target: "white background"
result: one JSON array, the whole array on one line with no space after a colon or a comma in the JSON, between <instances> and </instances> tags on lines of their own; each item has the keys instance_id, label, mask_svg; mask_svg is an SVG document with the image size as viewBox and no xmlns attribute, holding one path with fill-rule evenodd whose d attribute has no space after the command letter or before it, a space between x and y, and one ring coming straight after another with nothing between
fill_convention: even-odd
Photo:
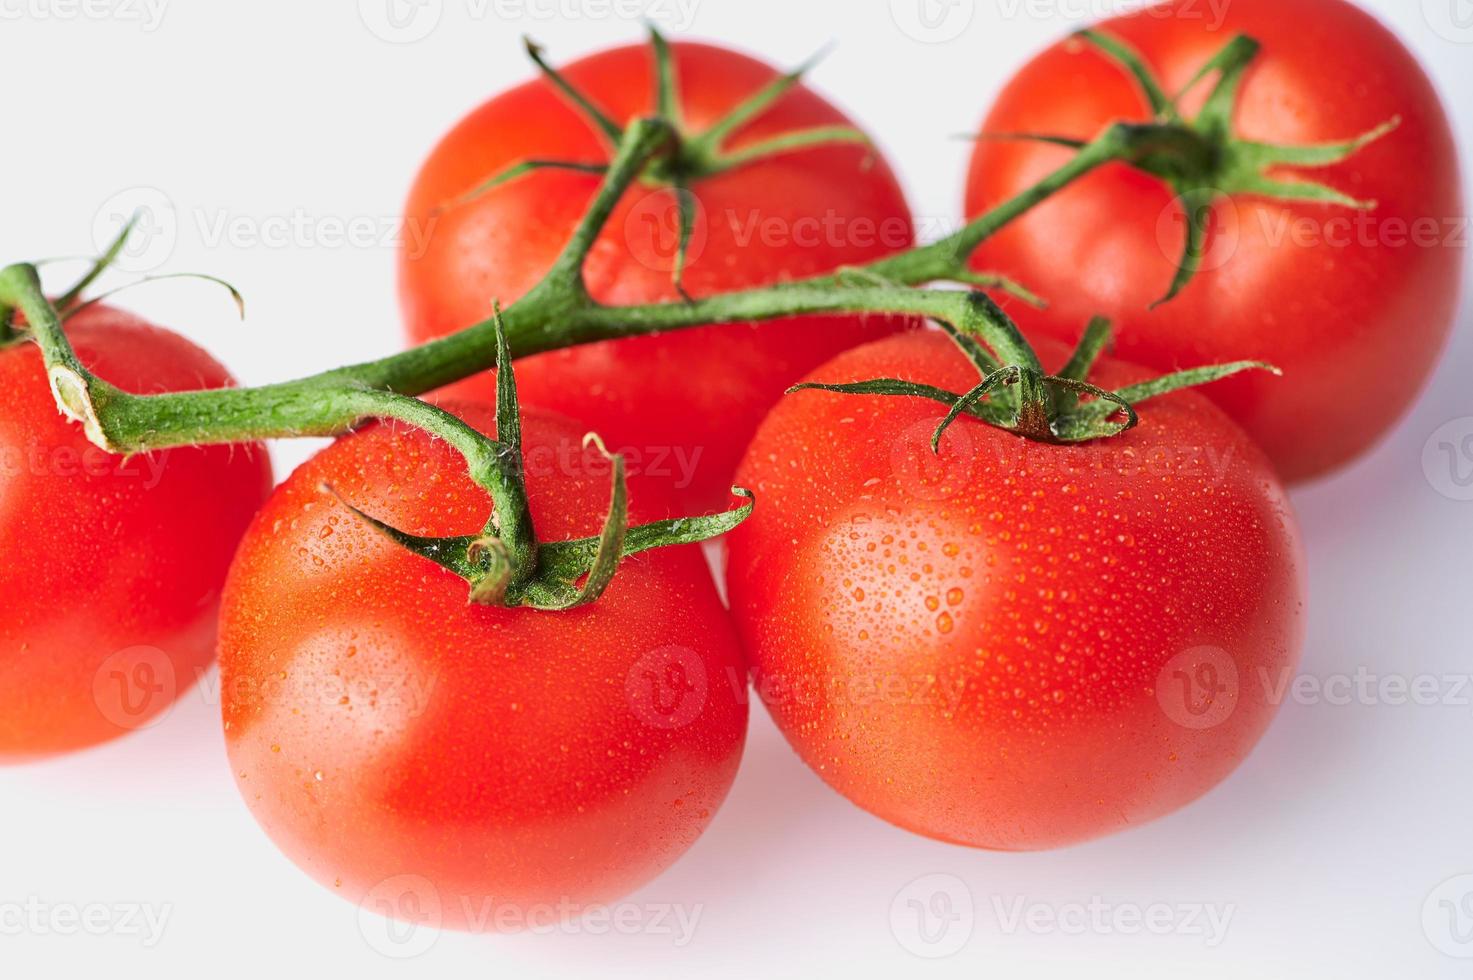
<instances>
[{"instance_id":1,"label":"white background","mask_svg":"<svg viewBox=\"0 0 1473 980\"><path fill-rule=\"evenodd\" d=\"M992 854L928 842L856 810L800 765L758 708L741 777L708 833L670 872L629 899L634 904L674 903L700 919L688 944L652 928L633 935L418 935L407 949L382 941L382 923L317 886L276 853L236 797L209 689L186 696L161 725L88 754L0 772L0 903L60 910L139 903L169 918L157 943L120 923L98 936L0 932L0 971L7 975L222 975L508 977L603 974L793 975L1122 976L1470 976L1473 943L1458 944L1439 900L1463 901L1462 929L1473 930L1472 880L1473 825L1473 693L1450 678L1468 675L1473 503L1459 501L1446 473L1424 474L1423 451L1435 434L1473 435L1473 343L1466 304L1450 353L1419 407L1375 453L1335 479L1296 493L1310 555L1311 619L1303 672L1320 683L1339 676L1436 677L1444 704L1289 702L1256 754L1211 796L1167 820L1087 846L1047 854ZM97 223L163 196L179 222L146 264L223 274L247 294L251 317L242 326L210 286L179 282L143 287L124 302L208 346L249 384L391 352L400 342L388 234L416 166L437 136L478 101L528 74L517 39L534 33L560 60L642 36L637 18L610 14L610 0L430 0L396 43L384 40L386 0L322 2L167 0L0 0L0 87L4 100L0 259L89 253ZM916 0L617 0L617 9L648 9L674 32L720 40L793 65L833 38L840 43L812 80L880 139L931 235L955 222L967 147L951 137L975 126L991 94L1028 53L1089 17L1121 9L1113 0L936 0L940 28L917 30ZM1473 5L1467 0L1375 0L1369 3L1419 54L1453 104L1461 144L1473 137ZM1093 900L1122 915L1154 904L1210 906L1233 916L1220 944L1203 935L1109 934L1100 927L1007 928L1018 903L1064 915ZM974 916L952 920L939 946L918 941L908 900L940 892ZM1345 392L1345 411L1378 410L1373 378L1363 393ZM370 230L367 242L345 246L333 234L349 218ZM302 459L304 446L278 447L281 469ZM416 960L387 956L428 946Z\"/></svg>"}]
</instances>

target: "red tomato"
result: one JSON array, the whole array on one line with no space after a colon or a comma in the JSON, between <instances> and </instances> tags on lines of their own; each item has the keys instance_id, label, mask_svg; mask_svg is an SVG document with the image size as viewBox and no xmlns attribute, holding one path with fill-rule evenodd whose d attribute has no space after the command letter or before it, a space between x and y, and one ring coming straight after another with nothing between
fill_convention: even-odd
<instances>
[{"instance_id":1,"label":"red tomato","mask_svg":"<svg viewBox=\"0 0 1473 980\"><path fill-rule=\"evenodd\" d=\"M1276 173L1291 180L1297 173L1378 205L1373 211L1241 197L1218 203L1204 269L1179 297L1151 312L1146 308L1166 291L1185 239L1180 209L1160 181L1119 164L1096 172L1016 222L978 251L977 267L1011 274L1050 299L1050 308L1032 321L1055 337L1072 338L1091 314L1116 320L1119 356L1163 370L1251 357L1283 367L1287 381L1252 373L1213 386L1207 393L1261 443L1287 481L1324 474L1364 453L1408 407L1435 364L1454 316L1466 234L1455 148L1439 98L1410 52L1371 16L1342 0L1232 0L1219 27L1198 0L1178 0L1100 25L1136 48L1174 93L1236 32L1254 36L1264 47L1245 77L1234 121L1243 139L1294 144L1342 141L1400 115L1401 127L1335 167ZM1014 76L983 123L983 132L1031 131L1091 139L1113 120L1149 117L1135 84L1095 50L1071 39L1044 51ZM1070 151L1039 144L983 141L973 155L966 196L967 213L979 213L1032 183L1065 160ZM1373 407L1346 410L1348 392L1371 390Z\"/></svg>"},{"instance_id":2,"label":"red tomato","mask_svg":"<svg viewBox=\"0 0 1473 980\"><path fill-rule=\"evenodd\" d=\"M604 597L590 606L559 614L469 604L465 581L386 540L323 489L324 482L365 512L415 534L454 535L480 531L491 506L451 449L417 430L375 425L340 440L301 467L271 497L246 536L227 585L221 637L222 700L228 750L243 796L267 832L295 863L339 894L393 915L409 902L451 928L512 929L561 909L616 899L656 875L690 846L710 820L734 778L746 731L744 672L735 638L698 548L668 549L626 559ZM596 533L609 500L607 463L580 445L581 426L531 412L524 415L529 494L537 529L546 541ZM473 405L456 411L489 432L494 421L490 409Z\"/></svg>"},{"instance_id":3,"label":"red tomato","mask_svg":"<svg viewBox=\"0 0 1473 980\"><path fill-rule=\"evenodd\" d=\"M89 444L80 426L61 417L48 386L40 349L29 342L0 347L0 535L0 588L7 597L0 621L0 762L23 761L89 746L151 724L196 681L213 657L219 594L237 541L272 485L269 461L262 447L179 448L124 459ZM187 340L118 310L89 306L66 326L82 363L116 386L135 393L223 387L233 383L225 368Z\"/></svg>"},{"instance_id":4,"label":"red tomato","mask_svg":"<svg viewBox=\"0 0 1473 980\"><path fill-rule=\"evenodd\" d=\"M759 430L737 477L757 493L757 511L730 539L728 578L733 614L751 662L756 689L794 748L824 779L859 805L902 827L948 841L996 849L1051 848L1113 832L1171 812L1223 780L1252 748L1275 712L1270 691L1294 668L1302 639L1302 563L1294 517L1264 455L1222 414L1196 393L1177 394L1143 405L1141 426L1121 437L1066 448L1033 443L964 416L944 435L939 459L930 453L929 437L945 410L928 401L804 392L782 400ZM813 381L848 382L886 375L965 392L978 378L941 334L902 335L848 352L813 373ZM1093 380L1111 388L1143 378L1138 369L1106 363ZM1045 362L1057 369L1064 353L1044 348Z\"/></svg>"},{"instance_id":5,"label":"red tomato","mask_svg":"<svg viewBox=\"0 0 1473 980\"><path fill-rule=\"evenodd\" d=\"M740 324L590 345L531 357L516 367L522 401L574 417L626 452L631 470L659 477L703 506L725 506L732 473L753 431L787 385L841 350L897 329L904 322L886 318L806 317L780 323ZM516 180L435 217L432 212L510 166L533 157L606 163L609 149L548 82L537 80L510 90L474 110L435 148L418 176L407 204L406 239L400 255L400 288L409 335L420 342L488 318L494 298L509 305L538 283L562 250L600 183L597 176L545 171ZM696 297L820 273L881 257L913 243L912 221L890 167L857 145L829 145L763 160L693 184L700 208L684 285ZM595 299L619 305L674 300L675 198L668 190L636 185L618 208L586 265L588 284ZM673 44L686 129L701 131L778 76L772 67L716 46ZM602 52L566 67L566 77L620 124L654 110L649 47L638 45ZM793 130L849 124L841 112L800 86L738 132L727 146L734 149ZM493 383L490 373L454 388L489 400Z\"/></svg>"}]
</instances>

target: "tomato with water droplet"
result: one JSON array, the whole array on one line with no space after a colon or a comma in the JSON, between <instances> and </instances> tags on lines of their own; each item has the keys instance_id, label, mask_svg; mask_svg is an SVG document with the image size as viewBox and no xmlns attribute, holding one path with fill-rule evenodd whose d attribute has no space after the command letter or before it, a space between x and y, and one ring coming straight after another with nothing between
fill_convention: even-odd
<instances>
[{"instance_id":1,"label":"tomato with water droplet","mask_svg":"<svg viewBox=\"0 0 1473 980\"><path fill-rule=\"evenodd\" d=\"M0 761L26 761L91 746L158 723L180 695L191 689L213 660L220 593L236 544L272 486L271 466L262 445L183 447L125 457L90 444L79 425L61 416L49 387L39 346L18 341L0 348L0 593L7 597L0 615ZM98 305L79 310L67 323L66 332L83 364L125 391L141 394L223 387L234 383L225 368L188 340L117 309Z\"/></svg>"},{"instance_id":2,"label":"tomato with water droplet","mask_svg":"<svg viewBox=\"0 0 1473 980\"><path fill-rule=\"evenodd\" d=\"M1206 792L1232 772L1262 735L1276 709L1273 693L1296 665L1303 626L1302 560L1295 520L1267 458L1239 428L1201 395L1186 391L1145 403L1139 427L1119 437L1068 447L1032 442L965 416L948 430L934 456L928 442L945 408L928 400L804 391L785 397L760 428L737 477L757 494L758 508L730 537L727 575L733 614L750 660L756 690L797 753L832 786L872 813L924 835L980 847L1023 850L1059 846L1117 831L1171 812ZM976 383L976 371L939 332L894 337L850 351L814 372L810 379L834 384L888 376L963 392ZM1145 371L1104 361L1092 380L1112 388L1144 379ZM1067 352L1050 345L1041 349L1046 368L1059 369Z\"/></svg>"},{"instance_id":3,"label":"tomato with water droplet","mask_svg":"<svg viewBox=\"0 0 1473 980\"><path fill-rule=\"evenodd\" d=\"M221 687L227 750L242 794L268 835L302 868L341 895L394 916L433 905L439 924L472 931L515 929L618 899L655 876L684 852L703 831L734 779L746 731L745 673L736 639L703 557L695 546L661 549L625 559L606 593L594 604L559 613L471 604L465 580L394 543L350 512L341 500L412 534L439 536L479 533L492 507L453 449L419 430L389 424L369 426L339 440L294 472L271 497L246 535L227 584L221 627ZM549 542L595 535L609 501L609 463L569 420L529 410L523 414L527 488L538 535ZM640 523L667 509L653 485L632 481L629 517ZM494 434L494 413L486 405L446 405L486 432Z\"/></svg>"},{"instance_id":4,"label":"tomato with water droplet","mask_svg":"<svg viewBox=\"0 0 1473 980\"><path fill-rule=\"evenodd\" d=\"M909 321L891 317L801 316L779 322L726 324L558 350L523 359L516 368L522 402L572 416L603 435L611 449L625 453L632 471L660 480L695 507L725 507L733 470L762 417L790 383L842 350L895 331ZM489 318L494 300L510 306L543 278L565 246L601 184L599 175L549 170L529 174L452 207L444 207L509 167L533 158L607 163L608 144L546 79L537 79L502 93L468 114L432 151L415 180L406 208L406 233L399 259L399 286L408 333L416 341L430 340ZM817 145L771 156L689 183L698 208L682 286L696 298L814 275L877 259L913 244L913 223L898 182L876 147L851 144ZM671 189L639 182L626 193L590 254L583 272L593 298L616 305L680 300L673 279L679 212ZM672 43L684 131L699 134L778 78L779 71L750 57L715 45ZM620 126L654 111L652 58L648 44L605 50L566 66L563 75ZM777 136L820 127L853 126L843 113L801 84L735 131L726 147L736 152ZM490 372L452 386L456 396L495 397Z\"/></svg>"}]
</instances>

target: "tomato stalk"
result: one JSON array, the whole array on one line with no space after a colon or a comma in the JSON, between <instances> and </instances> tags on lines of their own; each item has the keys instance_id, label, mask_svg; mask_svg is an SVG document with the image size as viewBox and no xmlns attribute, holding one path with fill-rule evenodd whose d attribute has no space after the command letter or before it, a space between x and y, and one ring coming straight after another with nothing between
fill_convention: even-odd
<instances>
[{"instance_id":1,"label":"tomato stalk","mask_svg":"<svg viewBox=\"0 0 1473 980\"><path fill-rule=\"evenodd\" d=\"M1169 95L1141 56L1122 41L1098 30L1084 30L1075 36L1115 63L1134 80L1151 109L1153 121L1176 145L1136 155L1127 162L1165 182L1173 191L1185 218L1186 238L1172 283L1153 308L1171 300L1192 281L1204 258L1213 206L1221 199L1239 194L1290 202L1328 204L1362 211L1376 207L1374 201L1360 200L1319 182L1270 175L1280 167L1321 167L1341 162L1399 127L1400 117L1392 118L1366 132L1347 140L1315 145L1277 145L1245 140L1234 131L1233 117L1244 75L1262 47L1253 38L1237 34L1205 64L1176 96ZM1083 156L1091 144L1053 135L1034 133L984 133L978 138L1035 140L1077 148ZM1215 75L1217 80L1194 119L1183 117L1178 104L1191 90Z\"/></svg>"},{"instance_id":2,"label":"tomato stalk","mask_svg":"<svg viewBox=\"0 0 1473 980\"><path fill-rule=\"evenodd\" d=\"M1128 391L1108 392L1087 383L1087 371L1108 337L1108 327L1092 324L1069 366L1059 376L1046 376L1037 356L1011 318L977 286L1027 293L1018 286L968 271L971 253L1000 229L1090 172L1113 162L1139 167L1178 187L1197 186L1202 172L1237 174L1235 188L1319 194L1322 201L1360 203L1300 184L1267 185L1243 175L1270 162L1332 162L1380 134L1329 147L1289 148L1223 140L1221 115L1255 46L1234 42L1205 69L1223 76L1199 119L1187 123L1123 45L1109 41L1100 45L1142 80L1159 112L1151 123L1115 123L1092 141L1079 143L1025 134L1075 146L1076 153L1060 169L941 240L855 268L766 287L665 303L611 307L592 298L583 276L587 257L621 199L637 181L667 181L683 194L692 179L752 160L754 151L721 151L726 139L799 81L802 69L778 80L701 135L681 134L676 80L667 46L655 35L658 114L619 128L532 51L538 65L614 146L610 163L525 161L472 193L547 165L601 172L600 188L571 238L542 281L502 314L401 354L268 386L139 396L125 392L87 371L67 341L58 307L71 305L119 251L122 238L57 305L45 298L34 265L22 263L0 270L0 310L19 309L42 352L57 405L99 446L121 454L178 446L341 434L375 417L421 426L454 446L495 503L493 519L480 536L424 540L373 522L405 546L467 578L477 601L564 609L598 597L622 554L722 534L746 515L751 500L731 513L625 529L622 461L616 459L609 517L597 540L539 543L532 528L520 471L520 447L509 434L494 441L413 396L499 366L499 420L516 428L511 359L581 344L721 323L765 321L817 313L912 315L937 321L978 369L983 382L967 393L950 393L889 379L826 388L847 393L920 396L947 404L951 410L936 435L963 413L1038 441L1064 443L1109 437L1135 424L1134 401L1260 365L1239 363L1174 374ZM791 153L846 134L800 134L775 138L766 149ZM1196 270L1190 244L1173 292ZM938 281L973 287L964 290L925 288Z\"/></svg>"}]
</instances>

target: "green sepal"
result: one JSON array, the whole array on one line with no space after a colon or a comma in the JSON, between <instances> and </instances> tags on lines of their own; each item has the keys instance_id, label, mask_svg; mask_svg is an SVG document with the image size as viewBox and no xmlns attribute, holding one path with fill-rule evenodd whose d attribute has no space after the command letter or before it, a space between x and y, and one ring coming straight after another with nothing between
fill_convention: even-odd
<instances>
[{"instance_id":1,"label":"green sepal","mask_svg":"<svg viewBox=\"0 0 1473 980\"><path fill-rule=\"evenodd\" d=\"M518 473L521 468L522 444L522 429L515 374L512 365L512 354L505 335L505 326L499 301L493 304L493 329L497 347L496 356L496 395L495 418L497 429L497 441L502 448L503 455L515 457Z\"/></svg>"},{"instance_id":2,"label":"green sepal","mask_svg":"<svg viewBox=\"0 0 1473 980\"><path fill-rule=\"evenodd\" d=\"M209 274L180 272L144 276L132 282L113 288L79 303L63 307L58 303L57 307L63 323L87 308L97 305L126 290L152 282L180 279L199 280L220 286L227 291L241 320L245 319L246 312L244 298L238 289L226 280Z\"/></svg>"},{"instance_id":3,"label":"green sepal","mask_svg":"<svg viewBox=\"0 0 1473 980\"><path fill-rule=\"evenodd\" d=\"M1183 191L1177 196L1177 203L1184 211L1185 233L1183 251L1178 261L1172 281L1165 294L1149 306L1154 309L1175 298L1192 280L1200 269L1206 250L1210 222L1219 192L1210 188L1199 188Z\"/></svg>"},{"instance_id":4,"label":"green sepal","mask_svg":"<svg viewBox=\"0 0 1473 980\"><path fill-rule=\"evenodd\" d=\"M1109 345L1113 332L1111 323L1107 318L1096 316L1090 320L1079 342L1068 361L1058 374L1059 378L1083 381L1088 378L1098 358ZM1077 392L1062 386L1055 386L1051 405L1056 416L1062 416L1071 411L1078 403Z\"/></svg>"},{"instance_id":5,"label":"green sepal","mask_svg":"<svg viewBox=\"0 0 1473 980\"><path fill-rule=\"evenodd\" d=\"M677 248L672 275L673 285L682 298L689 302L693 299L684 287L684 277L688 260L690 243L693 237L697 214L697 199L683 177L675 177L672 186L677 204L678 229Z\"/></svg>"},{"instance_id":6,"label":"green sepal","mask_svg":"<svg viewBox=\"0 0 1473 980\"><path fill-rule=\"evenodd\" d=\"M938 326L962 352L975 369L984 377L1000 370L1002 366L977 337L959 330L947 320L937 320Z\"/></svg>"},{"instance_id":7,"label":"green sepal","mask_svg":"<svg viewBox=\"0 0 1473 980\"><path fill-rule=\"evenodd\" d=\"M1104 406L1089 412L1074 412L1055 419L1051 426L1052 432L1060 443L1078 443L1113 437L1138 426L1140 419L1132 403L1119 394L1075 378L1053 376L1045 379L1046 384L1056 389L1061 389L1076 397L1081 394L1092 396L1097 400L1087 404ZM1121 412L1127 417L1124 423L1110 423L1108 418Z\"/></svg>"},{"instance_id":8,"label":"green sepal","mask_svg":"<svg viewBox=\"0 0 1473 980\"><path fill-rule=\"evenodd\" d=\"M962 137L977 142L993 141L998 142L1035 142L1058 146L1079 151L1088 145L1088 141L1059 135L1024 131L1005 131L1003 132L986 132Z\"/></svg>"},{"instance_id":9,"label":"green sepal","mask_svg":"<svg viewBox=\"0 0 1473 980\"><path fill-rule=\"evenodd\" d=\"M601 532L597 537L591 561L580 572L583 578L582 586L576 586L576 576L549 583L542 573L536 578L536 589L551 585L551 591L561 594L541 599L537 604L538 608L554 611L566 610L593 602L603 594L614 577L623 554L624 541L628 530L628 501L625 462L622 455L609 453L597 435L590 433L585 439L584 446L593 445L612 465L610 502ZM539 555L539 573L543 572L545 559Z\"/></svg>"},{"instance_id":10,"label":"green sepal","mask_svg":"<svg viewBox=\"0 0 1473 980\"><path fill-rule=\"evenodd\" d=\"M466 581L471 586L471 601L486 604L501 604L513 572L498 539L481 535L434 537L411 534L376 518L349 502L330 485L322 484L319 489L334 496L346 509L401 548L444 568Z\"/></svg>"},{"instance_id":11,"label":"green sepal","mask_svg":"<svg viewBox=\"0 0 1473 980\"><path fill-rule=\"evenodd\" d=\"M761 160L769 159L820 146L849 144L870 147L872 143L867 135L854 127L835 125L816 127L777 135L729 152L717 153L696 170L699 176L706 177L730 171Z\"/></svg>"},{"instance_id":12,"label":"green sepal","mask_svg":"<svg viewBox=\"0 0 1473 980\"><path fill-rule=\"evenodd\" d=\"M1090 44L1117 64L1131 76L1146 99L1153 117L1162 120L1170 120L1176 117L1175 105L1140 54L1123 41L1107 33L1095 30L1085 30L1077 33L1075 37Z\"/></svg>"},{"instance_id":13,"label":"green sepal","mask_svg":"<svg viewBox=\"0 0 1473 980\"><path fill-rule=\"evenodd\" d=\"M1402 117L1398 115L1349 140L1315 144L1293 145L1274 144L1242 140L1235 142L1234 152L1243 166L1260 171L1270 166L1321 167L1341 163L1366 146L1379 140L1393 132L1402 124Z\"/></svg>"},{"instance_id":14,"label":"green sepal","mask_svg":"<svg viewBox=\"0 0 1473 980\"><path fill-rule=\"evenodd\" d=\"M693 147L709 156L715 156L728 138L744 125L759 117L779 99L800 83L803 79L827 54L830 49L824 48L791 71L775 79L739 104L701 133L692 137L689 142Z\"/></svg>"},{"instance_id":15,"label":"green sepal","mask_svg":"<svg viewBox=\"0 0 1473 980\"><path fill-rule=\"evenodd\" d=\"M647 29L649 33L655 67L655 102L657 114L678 130L682 128L682 110L679 95L679 82L673 61L673 55L667 40L653 23L647 23Z\"/></svg>"},{"instance_id":16,"label":"green sepal","mask_svg":"<svg viewBox=\"0 0 1473 980\"><path fill-rule=\"evenodd\" d=\"M983 290L995 290L1013 297L1038 310L1048 309L1047 301L1017 281L1000 274L985 272L975 273L961 270L952 277L956 282Z\"/></svg>"},{"instance_id":17,"label":"green sepal","mask_svg":"<svg viewBox=\"0 0 1473 980\"><path fill-rule=\"evenodd\" d=\"M545 60L542 47L529 38L524 38L524 46L527 54L549 82L568 99L595 131L605 138L613 146L617 146L623 135L623 129Z\"/></svg>"},{"instance_id":18,"label":"green sepal","mask_svg":"<svg viewBox=\"0 0 1473 980\"><path fill-rule=\"evenodd\" d=\"M1199 70L1183 91L1182 95L1214 72L1219 74L1218 81L1193 122L1197 129L1212 138L1225 140L1232 134L1232 118L1244 74L1261 49L1259 42L1245 35L1236 35Z\"/></svg>"},{"instance_id":19,"label":"green sepal","mask_svg":"<svg viewBox=\"0 0 1473 980\"><path fill-rule=\"evenodd\" d=\"M950 407L956 404L963 396L934 386L897 379L882 378L852 383L832 384L808 382L796 385L787 390L788 394L806 391L820 391L849 395L903 397L917 397L937 402ZM984 402L968 407L966 413L990 424L1000 427L1008 427L1013 413L992 402Z\"/></svg>"},{"instance_id":20,"label":"green sepal","mask_svg":"<svg viewBox=\"0 0 1473 980\"><path fill-rule=\"evenodd\" d=\"M615 492L603 532L599 537L544 544L540 552L538 576L520 589L528 604L547 610L568 609L594 601L606 589L621 558L655 549L702 542L730 532L747 518L753 509L754 495L746 489L733 486L732 494L746 501L736 509L712 515L675 518L627 528L627 502L623 497L623 457L613 456L615 471ZM575 583L584 577L584 584L580 590Z\"/></svg>"},{"instance_id":21,"label":"green sepal","mask_svg":"<svg viewBox=\"0 0 1473 980\"><path fill-rule=\"evenodd\" d=\"M435 208L434 213L438 214L460 207L473 201L496 188L531 173L549 170L557 170L594 175L605 175L608 169L607 164L537 158L518 162L493 175L470 190Z\"/></svg>"},{"instance_id":22,"label":"green sepal","mask_svg":"<svg viewBox=\"0 0 1473 980\"><path fill-rule=\"evenodd\" d=\"M119 257L141 216L138 211L131 215L117 235L100 256L96 258L86 273L71 287L54 301L54 307L63 315L80 299L83 294Z\"/></svg>"},{"instance_id":23,"label":"green sepal","mask_svg":"<svg viewBox=\"0 0 1473 980\"><path fill-rule=\"evenodd\" d=\"M1008 366L994 372L986 377L977 385L957 399L933 432L930 442L932 452L939 454L940 441L945 432L961 414L970 412L973 407L981 403L986 396L1000 385L1016 382L1020 374L1020 369L1015 366Z\"/></svg>"},{"instance_id":24,"label":"green sepal","mask_svg":"<svg viewBox=\"0 0 1473 980\"><path fill-rule=\"evenodd\" d=\"M755 497L751 491L740 487L732 487L731 494L745 501L738 508L709 515L675 518L629 527L624 539L621 556L626 557L658 548L699 543L724 535L739 526L752 513ZM542 549L544 566L553 577L575 581L591 563L597 551L600 538L588 538L547 544Z\"/></svg>"},{"instance_id":25,"label":"green sepal","mask_svg":"<svg viewBox=\"0 0 1473 980\"><path fill-rule=\"evenodd\" d=\"M1265 371L1276 376L1282 376L1282 371L1274 365L1258 361L1241 361L1225 364L1184 370L1118 389L1115 394L1133 404L1138 404L1177 391L1212 383L1243 372L1255 370Z\"/></svg>"}]
</instances>

